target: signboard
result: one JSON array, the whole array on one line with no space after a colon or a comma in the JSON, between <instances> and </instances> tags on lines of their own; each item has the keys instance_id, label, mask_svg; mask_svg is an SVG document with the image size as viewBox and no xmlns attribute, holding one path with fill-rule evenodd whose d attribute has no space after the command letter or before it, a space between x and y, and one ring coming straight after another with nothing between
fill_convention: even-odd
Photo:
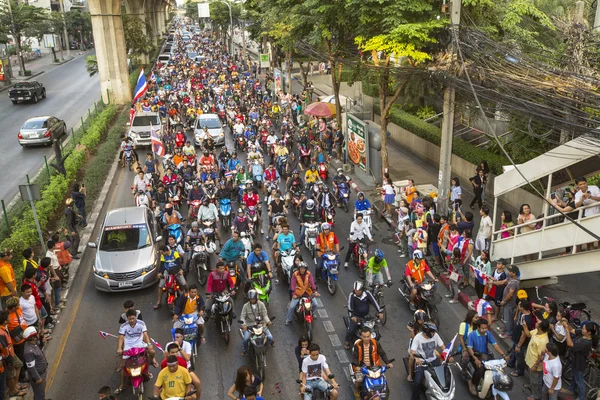
<instances>
[{"instance_id":1,"label":"signboard","mask_svg":"<svg viewBox=\"0 0 600 400\"><path fill-rule=\"evenodd\" d=\"M198 3L198 12L199 18L210 18L210 13L209 4L207 3Z\"/></svg>"},{"instance_id":2,"label":"signboard","mask_svg":"<svg viewBox=\"0 0 600 400\"><path fill-rule=\"evenodd\" d=\"M276 95L282 88L282 74L280 70L276 69L274 69L274 75L273 73L274 81L274 89Z\"/></svg>"},{"instance_id":3,"label":"signboard","mask_svg":"<svg viewBox=\"0 0 600 400\"><path fill-rule=\"evenodd\" d=\"M0 60L0 81L2 81L6 80L5 72L4 68L4 64L5 60L1 59Z\"/></svg>"},{"instance_id":4,"label":"signboard","mask_svg":"<svg viewBox=\"0 0 600 400\"><path fill-rule=\"evenodd\" d=\"M44 46L47 48L53 48L55 47L55 43L54 36L53 34L44 34L43 36Z\"/></svg>"},{"instance_id":5,"label":"signboard","mask_svg":"<svg viewBox=\"0 0 600 400\"><path fill-rule=\"evenodd\" d=\"M349 160L355 165L365 172L368 172L368 130L364 121L349 113L347 113L347 130L348 134L347 143L347 152Z\"/></svg>"},{"instance_id":6,"label":"signboard","mask_svg":"<svg viewBox=\"0 0 600 400\"><path fill-rule=\"evenodd\" d=\"M270 67L269 58L269 54L265 53L266 54L261 53L259 56L261 69L262 68L266 68Z\"/></svg>"}]
</instances>

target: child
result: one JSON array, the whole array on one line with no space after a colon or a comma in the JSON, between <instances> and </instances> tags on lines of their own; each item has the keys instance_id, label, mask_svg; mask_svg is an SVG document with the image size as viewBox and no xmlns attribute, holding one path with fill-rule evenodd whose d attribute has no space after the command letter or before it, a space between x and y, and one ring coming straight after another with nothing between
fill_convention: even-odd
<instances>
[{"instance_id":1,"label":"child","mask_svg":"<svg viewBox=\"0 0 600 400\"><path fill-rule=\"evenodd\" d=\"M460 262L461 254L459 248L454 248L450 261L447 265L448 265L448 272L450 289L450 294L445 295L445 297L450 298L449 303L454 304L458 303L459 284L460 276ZM446 255L450 252L446 251Z\"/></svg>"},{"instance_id":2,"label":"child","mask_svg":"<svg viewBox=\"0 0 600 400\"><path fill-rule=\"evenodd\" d=\"M395 189L392 185L392 181L388 178L385 182L384 186L382 187L382 191L384 195L384 200L386 211L388 215L391 215L391 208L392 206L395 202L395 197L396 193Z\"/></svg>"}]
</instances>

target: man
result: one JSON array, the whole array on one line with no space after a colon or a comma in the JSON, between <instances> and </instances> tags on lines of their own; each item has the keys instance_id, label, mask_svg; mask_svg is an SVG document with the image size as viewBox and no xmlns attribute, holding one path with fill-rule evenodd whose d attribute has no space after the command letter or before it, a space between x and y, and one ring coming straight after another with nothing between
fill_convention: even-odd
<instances>
[{"instance_id":1,"label":"man","mask_svg":"<svg viewBox=\"0 0 600 400\"><path fill-rule=\"evenodd\" d=\"M241 355L246 356L248 349L248 344L251 337L251 333L248 329L248 327L253 327L262 324L264 327L263 333L264 332L270 345L274 346L274 342L273 337L268 328L272 324L269 318L267 310L265 305L262 301L258 300L258 293L252 289L248 291L248 302L243 306L240 318L241 323L243 347Z\"/></svg>"},{"instance_id":2,"label":"man","mask_svg":"<svg viewBox=\"0 0 600 400\"><path fill-rule=\"evenodd\" d=\"M325 357L320 352L320 347L315 343L311 343L308 348L309 352L309 356L304 358L301 369L300 378L302 382L300 388L300 393L304 395L304 400L310 400L312 395L306 393L306 388L317 389L325 393L329 392L329 386L327 382L331 373ZM337 391L338 385L333 377L330 381L333 388L330 393L330 399L335 400L339 397Z\"/></svg>"},{"instance_id":3,"label":"man","mask_svg":"<svg viewBox=\"0 0 600 400\"><path fill-rule=\"evenodd\" d=\"M357 196L357 200L355 202L355 207L354 212L355 216L359 213L366 211L370 211L372 206L368 199L365 198L364 192L359 192Z\"/></svg>"},{"instance_id":4,"label":"man","mask_svg":"<svg viewBox=\"0 0 600 400\"><path fill-rule=\"evenodd\" d=\"M353 252L358 243L362 241L366 238L371 242L374 241L369 228L366 222L364 222L362 213L358 213L355 220L351 224L350 229L349 246L346 254L344 266L347 269L349 265L348 263Z\"/></svg>"},{"instance_id":5,"label":"man","mask_svg":"<svg viewBox=\"0 0 600 400\"><path fill-rule=\"evenodd\" d=\"M543 359L546 347L549 342L549 337L548 332L550 328L549 320L542 320L537 322L536 329L530 331L525 327L523 328L525 335L530 338L525 357L525 362L529 370L529 383L532 393L526 400L540 400L542 397L542 387L543 371L540 367L543 362Z\"/></svg>"},{"instance_id":6,"label":"man","mask_svg":"<svg viewBox=\"0 0 600 400\"><path fill-rule=\"evenodd\" d=\"M523 376L525 371L525 352L528 347L530 339L528 335L524 332L526 327L528 331L534 330L535 326L533 316L530 310L531 306L529 301L525 299L519 300L518 308L518 312L515 325L512 336L513 346L511 353L511 357L507 365L508 366L515 369L514 373L510 374L513 376Z\"/></svg>"},{"instance_id":7,"label":"man","mask_svg":"<svg viewBox=\"0 0 600 400\"><path fill-rule=\"evenodd\" d=\"M315 203L313 199L307 199L299 214L299 220L301 224L301 228L299 242L300 244L304 243L306 227L305 226L306 223L310 223L319 222L320 218L320 214L316 208Z\"/></svg>"},{"instance_id":8,"label":"man","mask_svg":"<svg viewBox=\"0 0 600 400\"><path fill-rule=\"evenodd\" d=\"M154 307L154 309L158 309L161 305L162 301L163 289L165 287L166 277L169 275L173 275L176 279L183 290L185 290L187 283L183 274L182 261L178 252L164 245L159 248L161 256L160 261L159 272L157 276L160 280L158 290L158 295L157 302Z\"/></svg>"},{"instance_id":9,"label":"man","mask_svg":"<svg viewBox=\"0 0 600 400\"><path fill-rule=\"evenodd\" d=\"M158 160L154 159L153 153L148 151L146 160L144 164L144 172L147 173L151 174L156 177L157 176L157 167L159 163Z\"/></svg>"},{"instance_id":10,"label":"man","mask_svg":"<svg viewBox=\"0 0 600 400\"><path fill-rule=\"evenodd\" d=\"M240 238L240 232L232 231L230 239L223 246L219 255L219 259L223 261L228 264L231 262L235 262L241 265L240 258L244 255L245 251L245 247ZM242 276L242 279L244 279L245 272L240 266L240 272Z\"/></svg>"},{"instance_id":11,"label":"man","mask_svg":"<svg viewBox=\"0 0 600 400\"><path fill-rule=\"evenodd\" d=\"M421 384L424 378L424 369L421 364L425 362L435 366L441 366L439 358L445 347L443 342L437 332L437 326L429 322L425 322L422 327L420 332L415 336L411 344L407 380L413 384L412 396L412 400L419 400L421 393Z\"/></svg>"},{"instance_id":12,"label":"man","mask_svg":"<svg viewBox=\"0 0 600 400\"><path fill-rule=\"evenodd\" d=\"M177 356L169 356L167 359L167 368L162 369L157 378L154 388L154 397L159 397L164 400L173 397L188 400L196 399L196 395L186 396L193 388L192 379L189 372L183 367L178 365Z\"/></svg>"},{"instance_id":13,"label":"man","mask_svg":"<svg viewBox=\"0 0 600 400\"><path fill-rule=\"evenodd\" d=\"M2 308L6 310L6 301L12 297L16 297L17 295L15 274L13 268L11 264L12 256L12 250L8 249L0 252L0 296L2 304Z\"/></svg>"},{"instance_id":14,"label":"man","mask_svg":"<svg viewBox=\"0 0 600 400\"><path fill-rule=\"evenodd\" d=\"M415 300L417 293L417 286L423 283L426 275L435 282L439 282L432 273L423 257L423 254L421 250L415 250L413 254L413 260L410 260L406 265L404 273L407 284L411 291L410 298L410 309L415 312L416 308Z\"/></svg>"},{"instance_id":15,"label":"man","mask_svg":"<svg viewBox=\"0 0 600 400\"><path fill-rule=\"evenodd\" d=\"M174 307L173 321L175 321L174 327L177 328L183 326L178 320L180 316L184 315L197 314L198 318L197 322L199 337L202 344L205 344L204 327L205 303L203 297L198 295L198 287L194 284L189 286L189 292L184 296L179 296Z\"/></svg>"},{"instance_id":16,"label":"man","mask_svg":"<svg viewBox=\"0 0 600 400\"><path fill-rule=\"evenodd\" d=\"M193 250L194 246L202 244L203 240L203 231L199 230L199 225L197 221L193 221L190 228L187 233L185 239L185 243L186 251L183 264L186 271L189 271L189 264Z\"/></svg>"},{"instance_id":17,"label":"man","mask_svg":"<svg viewBox=\"0 0 600 400\"><path fill-rule=\"evenodd\" d=\"M119 324L123 324L127 321L127 317L126 313L130 310L134 310L136 313L136 318L139 320L143 320L142 312L141 311L136 309L135 306L134 302L131 300L126 300L123 304L124 311L121 315L119 319Z\"/></svg>"},{"instance_id":18,"label":"man","mask_svg":"<svg viewBox=\"0 0 600 400\"><path fill-rule=\"evenodd\" d=\"M480 209L481 222L480 223L479 230L477 234L475 246L478 251L489 250L490 245L491 241L493 226L491 218L489 215L489 207L485 205Z\"/></svg>"},{"instance_id":19,"label":"man","mask_svg":"<svg viewBox=\"0 0 600 400\"><path fill-rule=\"evenodd\" d=\"M146 353L149 365L153 365L158 368L158 364L154 358L155 352L150 342L150 338L147 331L146 324L142 321L137 319L136 312L135 310L129 310L126 312L127 322L121 325L119 329L119 333L117 351L117 356L122 356L121 373L121 384L114 394L119 394L125 390L125 374L124 361L129 357L123 354L128 350L134 348L146 348Z\"/></svg>"},{"instance_id":20,"label":"man","mask_svg":"<svg viewBox=\"0 0 600 400\"><path fill-rule=\"evenodd\" d=\"M331 225L325 222L321 226L322 231L317 237L316 243L317 251L316 272L316 276L317 280L321 280L321 274L323 259L323 254L330 251L334 252L338 256L340 251L340 246L339 241L336 235L331 230Z\"/></svg>"},{"instance_id":21,"label":"man","mask_svg":"<svg viewBox=\"0 0 600 400\"><path fill-rule=\"evenodd\" d=\"M74 209L74 202L72 198L68 198L65 202L66 208L65 206L64 215L67 227L71 232L72 243L70 249L71 254L75 259L79 259L78 253L79 253L78 249L80 240L80 236L78 230L78 228L80 217Z\"/></svg>"},{"instance_id":22,"label":"man","mask_svg":"<svg viewBox=\"0 0 600 400\"><path fill-rule=\"evenodd\" d=\"M273 217L283 214L287 214L287 208L281 196L276 195L271 201L268 205L268 215L269 223L267 235L266 240L271 240L269 235L274 236L275 232L275 222Z\"/></svg>"},{"instance_id":23,"label":"man","mask_svg":"<svg viewBox=\"0 0 600 400\"><path fill-rule=\"evenodd\" d=\"M216 295L227 291L231 292L232 296L235 295L234 287L235 285L223 261L218 261L216 264L216 269L210 273L207 280L206 293L207 299L210 299L210 306L205 306L208 313L212 313L212 306L214 303L211 299Z\"/></svg>"},{"instance_id":24,"label":"man","mask_svg":"<svg viewBox=\"0 0 600 400\"><path fill-rule=\"evenodd\" d=\"M393 367L380 343L375 340L372 336L371 330L367 327L363 326L360 331L361 338L355 341L352 351L352 365L356 374L355 387L355 397L359 392L363 381L363 377L362 373L358 374L363 366L371 367L374 366L382 366L382 360L388 369Z\"/></svg>"},{"instance_id":25,"label":"man","mask_svg":"<svg viewBox=\"0 0 600 400\"><path fill-rule=\"evenodd\" d=\"M282 232L279 233L274 237L275 241L273 248L274 248L274 256L276 261L277 269L277 279L280 280L282 279L281 254L283 252L285 252L293 248L297 249L297 245L294 234L289 231L289 225L285 224L286 225L282 225Z\"/></svg>"},{"instance_id":26,"label":"man","mask_svg":"<svg viewBox=\"0 0 600 400\"><path fill-rule=\"evenodd\" d=\"M173 332L173 336L175 340L172 342L168 342L165 347L168 348L171 344L175 344L179 347L179 351L178 355L186 361L186 368L191 369L192 345L188 342L183 340L184 333L182 328L175 328Z\"/></svg>"},{"instance_id":27,"label":"man","mask_svg":"<svg viewBox=\"0 0 600 400\"><path fill-rule=\"evenodd\" d=\"M174 209L173 204L167 203L165 206L161 221L162 225L164 228L164 237L168 237L168 232L167 228L169 225L176 224L181 225L183 217L178 211Z\"/></svg>"},{"instance_id":28,"label":"man","mask_svg":"<svg viewBox=\"0 0 600 400\"><path fill-rule=\"evenodd\" d=\"M488 330L489 325L486 319L480 318L476 323L477 329L471 332L468 337L467 346L471 363L473 363L476 369L475 370L471 381L469 381L469 388L472 394L476 395L476 389L485 372L485 368L482 362L493 359L493 355L488 348L488 344L491 344L499 354L508 361L509 357L504 352L496 342L493 336Z\"/></svg>"},{"instance_id":29,"label":"man","mask_svg":"<svg viewBox=\"0 0 600 400\"><path fill-rule=\"evenodd\" d=\"M519 277L520 273L519 267L513 264L507 267L508 277L505 287L502 294L502 300L500 304L503 308L503 313L504 329L497 328L501 333L500 337L504 339L512 337L514 325L514 317L517 299L517 293L520 288L520 281Z\"/></svg>"},{"instance_id":30,"label":"man","mask_svg":"<svg viewBox=\"0 0 600 400\"><path fill-rule=\"evenodd\" d=\"M23 313L23 317L28 326L32 326L37 328L41 328L43 324L40 323L40 313L36 305L35 299L32 294L32 287L28 284L24 283L21 287L20 307L21 307Z\"/></svg>"},{"instance_id":31,"label":"man","mask_svg":"<svg viewBox=\"0 0 600 400\"><path fill-rule=\"evenodd\" d=\"M26 340L24 354L24 361L31 378L31 383L34 400L45 400L46 380L46 374L48 366L48 363L45 355L38 345L37 331L35 327L29 327L23 331L23 338Z\"/></svg>"},{"instance_id":32,"label":"man","mask_svg":"<svg viewBox=\"0 0 600 400\"><path fill-rule=\"evenodd\" d=\"M99 389L98 394L98 399L101 400L115 400L115 398L112 394L112 389L108 386L104 386Z\"/></svg>"},{"instance_id":33,"label":"man","mask_svg":"<svg viewBox=\"0 0 600 400\"><path fill-rule=\"evenodd\" d=\"M291 203L292 197L296 196L301 197L304 189L304 184L302 180L299 175L299 172L296 168L288 178L286 187L287 189L286 198L286 202L289 206Z\"/></svg>"},{"instance_id":34,"label":"man","mask_svg":"<svg viewBox=\"0 0 600 400\"><path fill-rule=\"evenodd\" d=\"M271 265L268 256L266 252L262 250L262 245L256 241L253 246L253 250L248 256L246 261L247 269L247 276L250 281L252 276L251 271L252 266L256 263L260 263L266 270L269 276L269 279L273 277Z\"/></svg>"},{"instance_id":35,"label":"man","mask_svg":"<svg viewBox=\"0 0 600 400\"><path fill-rule=\"evenodd\" d=\"M575 178L575 183L579 189L575 195L575 203L576 207L586 206L594 203L600 201L600 188L595 185L588 185L586 178L582 177ZM600 214L600 205L585 209L584 216L587 217L594 215Z\"/></svg>"},{"instance_id":36,"label":"man","mask_svg":"<svg viewBox=\"0 0 600 400\"><path fill-rule=\"evenodd\" d=\"M75 183L73 188L72 197L74 201L76 207L78 211L81 216L81 226L85 228L87 226L86 217L86 203L85 205L86 197L86 188L84 184Z\"/></svg>"},{"instance_id":37,"label":"man","mask_svg":"<svg viewBox=\"0 0 600 400\"><path fill-rule=\"evenodd\" d=\"M274 184L278 186L279 186L280 178L278 171L276 170L273 162L271 162L263 174L263 178L264 182L263 189L265 196L267 193L267 187L271 185L269 184Z\"/></svg>"},{"instance_id":38,"label":"man","mask_svg":"<svg viewBox=\"0 0 600 400\"><path fill-rule=\"evenodd\" d=\"M166 347L167 356L162 360L161 365L161 369L167 368L167 358L171 355L177 357L178 365L179 365L187 369L188 364L185 358L181 357L180 353L181 349L178 344L179 343L174 342L170 342Z\"/></svg>"},{"instance_id":39,"label":"man","mask_svg":"<svg viewBox=\"0 0 600 400\"><path fill-rule=\"evenodd\" d=\"M9 397L14 396L24 396L28 393L20 388L19 387L19 377L20 371L23 366L22 362L15 354L13 345L13 341L8 331L7 325L9 312L5 311L0 311L0 354L5 361L0 364L0 368L4 368L4 372L0 372L0 385L1 389L0 394L4 394L5 388L2 384L5 379L8 389ZM0 396L0 399L5 398Z\"/></svg>"},{"instance_id":40,"label":"man","mask_svg":"<svg viewBox=\"0 0 600 400\"><path fill-rule=\"evenodd\" d=\"M333 182L335 198L338 205L339 207L339 202L337 201L339 197L339 186L342 184L347 184L348 181L346 177L343 173L343 172L342 168L338 168L337 171L336 175L333 177L332 182Z\"/></svg>"},{"instance_id":41,"label":"man","mask_svg":"<svg viewBox=\"0 0 600 400\"><path fill-rule=\"evenodd\" d=\"M314 297L320 297L314 282L312 275L308 270L308 265L304 262L300 262L297 269L293 274L290 280L290 290L292 294L292 298L288 307L285 325L289 326L291 323L294 315L294 311L302 297L310 297L312 306L313 314L318 306Z\"/></svg>"},{"instance_id":42,"label":"man","mask_svg":"<svg viewBox=\"0 0 600 400\"><path fill-rule=\"evenodd\" d=\"M374 282L382 285L386 282L390 285L392 284L391 277L387 263L384 257L385 255L383 251L379 249L375 249L375 255L369 259L366 268L366 282L370 287ZM384 281L384 273L387 280L387 281Z\"/></svg>"},{"instance_id":43,"label":"man","mask_svg":"<svg viewBox=\"0 0 600 400\"><path fill-rule=\"evenodd\" d=\"M369 315L371 305L376 309L379 319L383 319L383 311L376 300L370 292L366 290L362 281L355 281L353 287L353 291L349 294L347 310L348 309L349 322L345 337L345 348L349 351L353 337L358 326L359 319L363 319Z\"/></svg>"},{"instance_id":44,"label":"man","mask_svg":"<svg viewBox=\"0 0 600 400\"><path fill-rule=\"evenodd\" d=\"M546 346L543 362L543 381L544 385L542 389L542 398L549 400L558 400L558 394L562 387L562 364L558 354L558 346L554 343L548 343Z\"/></svg>"}]
</instances>

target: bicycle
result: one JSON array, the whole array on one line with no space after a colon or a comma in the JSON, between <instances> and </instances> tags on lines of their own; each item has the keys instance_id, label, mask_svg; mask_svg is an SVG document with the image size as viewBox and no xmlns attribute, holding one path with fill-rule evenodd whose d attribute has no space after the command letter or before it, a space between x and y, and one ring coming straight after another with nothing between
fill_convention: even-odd
<instances>
[{"instance_id":1,"label":"bicycle","mask_svg":"<svg viewBox=\"0 0 600 400\"><path fill-rule=\"evenodd\" d=\"M563 315L565 315L573 326L573 327L578 328L583 324L591 321L591 312L587 308L586 304L582 302L576 303L571 303L566 301L560 302L553 298L545 296L540 299L539 290L540 286L535 286L536 296L541 305L545 306L548 302L554 302Z\"/></svg>"}]
</instances>

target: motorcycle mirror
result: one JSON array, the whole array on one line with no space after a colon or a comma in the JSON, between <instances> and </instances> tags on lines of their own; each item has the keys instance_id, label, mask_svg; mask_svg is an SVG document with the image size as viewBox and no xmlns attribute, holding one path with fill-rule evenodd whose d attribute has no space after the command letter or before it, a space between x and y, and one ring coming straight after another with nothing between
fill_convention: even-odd
<instances>
[{"instance_id":1,"label":"motorcycle mirror","mask_svg":"<svg viewBox=\"0 0 600 400\"><path fill-rule=\"evenodd\" d=\"M343 249L344 251L345 246L343 246L340 248L340 253Z\"/></svg>"},{"instance_id":2,"label":"motorcycle mirror","mask_svg":"<svg viewBox=\"0 0 600 400\"><path fill-rule=\"evenodd\" d=\"M186 394L186 397L192 396L198 392L196 391L198 390L194 389L192 390Z\"/></svg>"},{"instance_id":3,"label":"motorcycle mirror","mask_svg":"<svg viewBox=\"0 0 600 400\"><path fill-rule=\"evenodd\" d=\"M97 244L94 242L88 242L87 246L91 248L97 248Z\"/></svg>"},{"instance_id":4,"label":"motorcycle mirror","mask_svg":"<svg viewBox=\"0 0 600 400\"><path fill-rule=\"evenodd\" d=\"M238 320L238 323L243 324L244 324L244 321L242 320Z\"/></svg>"},{"instance_id":5,"label":"motorcycle mirror","mask_svg":"<svg viewBox=\"0 0 600 400\"><path fill-rule=\"evenodd\" d=\"M388 364L390 364L396 361L394 360L396 359L390 359Z\"/></svg>"}]
</instances>

